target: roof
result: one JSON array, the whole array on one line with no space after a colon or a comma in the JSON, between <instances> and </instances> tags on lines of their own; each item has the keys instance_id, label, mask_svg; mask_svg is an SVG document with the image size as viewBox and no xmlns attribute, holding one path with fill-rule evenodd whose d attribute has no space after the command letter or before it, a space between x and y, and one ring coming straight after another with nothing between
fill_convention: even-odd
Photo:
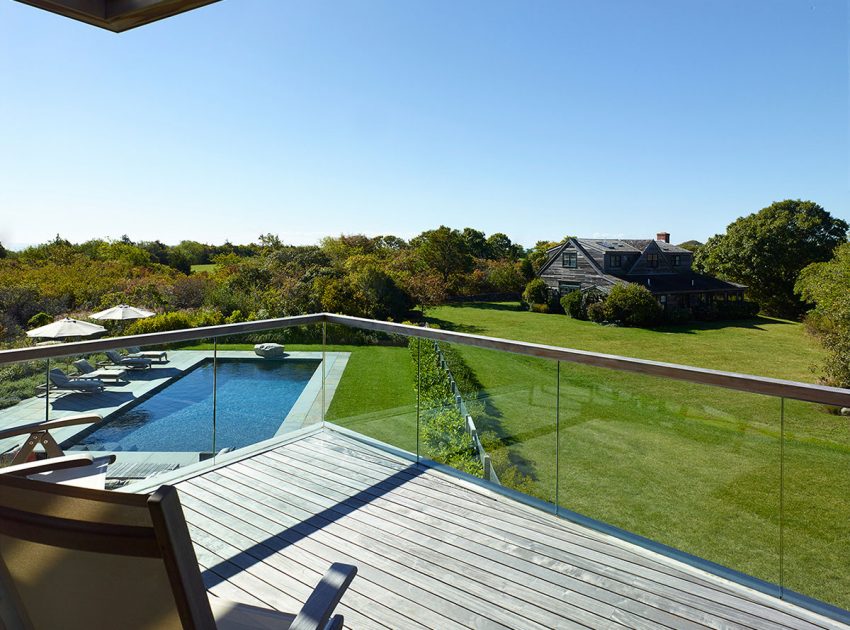
<instances>
[{"instance_id":1,"label":"roof","mask_svg":"<svg viewBox=\"0 0 850 630\"><path fill-rule=\"evenodd\" d=\"M65 0L18 0L18 1L38 8L115 32L120 32L141 26L216 2L219 0L135 0L131 2L122 2L115 0L88 0L84 2L69 2Z\"/></svg>"},{"instance_id":2,"label":"roof","mask_svg":"<svg viewBox=\"0 0 850 630\"><path fill-rule=\"evenodd\" d=\"M613 239L593 239L579 238L578 241L585 249L591 250L595 250L601 253L613 252L618 253L626 252L631 253L641 253L642 249L639 249L628 241Z\"/></svg>"},{"instance_id":3,"label":"roof","mask_svg":"<svg viewBox=\"0 0 850 630\"><path fill-rule=\"evenodd\" d=\"M654 293L670 293L700 291L737 291L746 289L745 285L725 281L712 277L694 273L677 273L673 274L624 274L616 277L629 282L643 285Z\"/></svg>"}]
</instances>

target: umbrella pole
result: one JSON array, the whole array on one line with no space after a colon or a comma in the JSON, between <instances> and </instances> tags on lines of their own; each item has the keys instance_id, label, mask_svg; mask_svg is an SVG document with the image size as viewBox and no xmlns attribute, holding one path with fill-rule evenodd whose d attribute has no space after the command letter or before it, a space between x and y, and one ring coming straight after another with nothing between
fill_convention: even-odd
<instances>
[{"instance_id":1,"label":"umbrella pole","mask_svg":"<svg viewBox=\"0 0 850 630\"><path fill-rule=\"evenodd\" d=\"M50 378L49 380L50 361L49 356L46 361L45 384L45 422L49 421L49 388Z\"/></svg>"}]
</instances>

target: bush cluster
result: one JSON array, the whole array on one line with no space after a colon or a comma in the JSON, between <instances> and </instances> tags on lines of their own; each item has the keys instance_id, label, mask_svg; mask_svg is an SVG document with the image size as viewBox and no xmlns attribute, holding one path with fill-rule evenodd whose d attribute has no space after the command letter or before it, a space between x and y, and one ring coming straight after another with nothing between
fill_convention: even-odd
<instances>
[{"instance_id":1,"label":"bush cluster","mask_svg":"<svg viewBox=\"0 0 850 630\"><path fill-rule=\"evenodd\" d=\"M601 291L592 288L584 291L573 291L562 297L560 302L565 314L575 319L585 320L589 319L588 310L592 305L603 301L605 297Z\"/></svg>"},{"instance_id":2,"label":"bush cluster","mask_svg":"<svg viewBox=\"0 0 850 630\"><path fill-rule=\"evenodd\" d=\"M464 472L481 477L484 471L476 449L465 429L465 420L455 403L447 373L439 364L439 357L432 342L411 337L409 347L413 360L417 361L417 345L420 354L418 387L421 409L421 439L430 458L453 467ZM460 388L461 379L468 379L470 372L457 365L458 373L453 372Z\"/></svg>"}]
</instances>

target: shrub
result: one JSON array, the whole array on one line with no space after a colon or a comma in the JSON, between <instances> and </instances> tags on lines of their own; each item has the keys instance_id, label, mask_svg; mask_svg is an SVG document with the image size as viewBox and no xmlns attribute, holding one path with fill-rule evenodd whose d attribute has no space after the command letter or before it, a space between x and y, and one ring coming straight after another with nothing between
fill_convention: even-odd
<instances>
[{"instance_id":1,"label":"shrub","mask_svg":"<svg viewBox=\"0 0 850 630\"><path fill-rule=\"evenodd\" d=\"M561 298L560 302L565 314L574 319L586 319L586 311L582 314L582 295L580 291L572 291Z\"/></svg>"},{"instance_id":2,"label":"shrub","mask_svg":"<svg viewBox=\"0 0 850 630\"><path fill-rule=\"evenodd\" d=\"M537 313L550 313L550 308L548 304L542 303L531 303L530 306L530 310Z\"/></svg>"},{"instance_id":3,"label":"shrub","mask_svg":"<svg viewBox=\"0 0 850 630\"><path fill-rule=\"evenodd\" d=\"M604 301L605 295L599 290L595 288L591 288L583 291L573 291L564 296L560 301L561 306L566 314L573 318L583 320L589 319L588 310L591 305Z\"/></svg>"},{"instance_id":4,"label":"shrub","mask_svg":"<svg viewBox=\"0 0 850 630\"><path fill-rule=\"evenodd\" d=\"M692 316L689 309L680 307L672 307L664 311L663 316L664 321L671 324L682 324L691 320Z\"/></svg>"},{"instance_id":5,"label":"shrub","mask_svg":"<svg viewBox=\"0 0 850 630\"><path fill-rule=\"evenodd\" d=\"M535 278L527 284L522 296L523 300L527 303L532 305L539 304L546 305L549 301L549 289L545 282L539 278Z\"/></svg>"},{"instance_id":6,"label":"shrub","mask_svg":"<svg viewBox=\"0 0 850 630\"><path fill-rule=\"evenodd\" d=\"M50 324L53 320L51 316L44 312L39 312L30 318L27 323L27 328L35 328L43 326Z\"/></svg>"},{"instance_id":7,"label":"shrub","mask_svg":"<svg viewBox=\"0 0 850 630\"><path fill-rule=\"evenodd\" d=\"M621 325L634 327L647 326L657 323L660 319L662 312L662 308L650 291L641 285L631 283L626 285L616 285L612 288L608 297L604 302L605 316L606 321L616 322Z\"/></svg>"},{"instance_id":8,"label":"shrub","mask_svg":"<svg viewBox=\"0 0 850 630\"><path fill-rule=\"evenodd\" d=\"M597 302L589 306L587 310L588 320L598 323L602 323L606 321L606 310L604 302Z\"/></svg>"}]
</instances>

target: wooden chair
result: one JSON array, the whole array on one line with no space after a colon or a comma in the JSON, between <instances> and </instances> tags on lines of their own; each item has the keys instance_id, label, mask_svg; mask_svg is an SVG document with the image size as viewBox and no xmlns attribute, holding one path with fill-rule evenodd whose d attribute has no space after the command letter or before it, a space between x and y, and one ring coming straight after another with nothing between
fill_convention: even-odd
<instances>
[{"instance_id":1,"label":"wooden chair","mask_svg":"<svg viewBox=\"0 0 850 630\"><path fill-rule=\"evenodd\" d=\"M30 477L37 475L39 480L91 488L103 489L105 485L108 465L115 461L115 455L96 457L86 453L78 453L66 455L49 431L68 426L96 423L103 419L97 413L71 416L50 421L27 424L0 430L0 439L29 435L15 454L8 466L0 467L0 474ZM30 461L34 456L34 449L38 446L44 447L47 458Z\"/></svg>"},{"instance_id":2,"label":"wooden chair","mask_svg":"<svg viewBox=\"0 0 850 630\"><path fill-rule=\"evenodd\" d=\"M343 617L332 613L357 571L352 565L333 564L296 616L209 597L205 591L176 488L164 485L148 496L77 488L0 475L0 628L61 628L65 630L90 630L94 628L157 628L228 629L269 628L297 630L337 630L342 627Z\"/></svg>"}]
</instances>

